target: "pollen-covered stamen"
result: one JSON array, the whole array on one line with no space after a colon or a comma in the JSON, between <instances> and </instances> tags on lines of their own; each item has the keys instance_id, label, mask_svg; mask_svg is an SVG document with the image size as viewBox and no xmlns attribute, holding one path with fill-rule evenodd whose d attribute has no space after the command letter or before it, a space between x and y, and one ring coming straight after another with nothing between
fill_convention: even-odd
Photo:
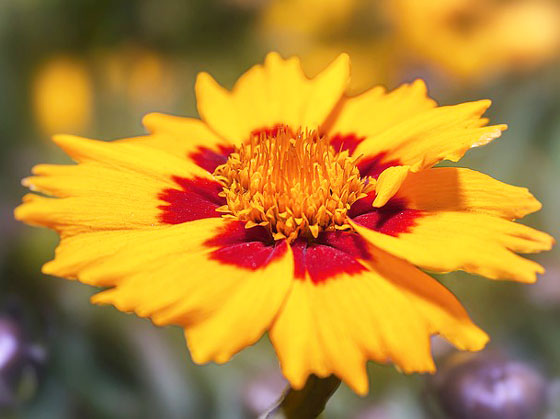
<instances>
[{"instance_id":1,"label":"pollen-covered stamen","mask_svg":"<svg viewBox=\"0 0 560 419\"><path fill-rule=\"evenodd\" d=\"M274 135L261 134L252 136L249 142L241 146L230 155L226 163L216 168L214 175L224 186L221 196L226 197L227 205L218 209L227 218L234 218L246 222L247 228L259 225L267 227L276 240L287 238L291 242L299 236L316 238L320 231L344 230L352 228L346 221L346 214L351 205L375 188L374 179L362 179L356 165L356 158L350 158L347 151L339 152L331 147L327 139L318 135L315 131L300 131L294 134L288 128L282 128Z\"/></svg>"}]
</instances>

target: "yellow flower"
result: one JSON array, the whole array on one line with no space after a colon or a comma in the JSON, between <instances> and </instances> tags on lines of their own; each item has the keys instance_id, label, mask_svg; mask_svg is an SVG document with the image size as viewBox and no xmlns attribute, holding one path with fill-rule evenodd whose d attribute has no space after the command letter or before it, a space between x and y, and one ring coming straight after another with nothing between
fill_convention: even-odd
<instances>
[{"instance_id":1,"label":"yellow flower","mask_svg":"<svg viewBox=\"0 0 560 419\"><path fill-rule=\"evenodd\" d=\"M102 64L103 81L113 96L121 95L128 99L131 104L142 108L146 108L170 103L174 100L175 94L173 86L174 78L173 64L163 56L153 51L140 48L130 45L126 45L114 50L100 54L99 60Z\"/></svg>"},{"instance_id":2,"label":"yellow flower","mask_svg":"<svg viewBox=\"0 0 560 419\"><path fill-rule=\"evenodd\" d=\"M256 342L267 330L280 360L283 372L294 388L301 388L311 372L319 376L337 375L360 395L368 391L365 361L393 362L404 372L434 372L429 336L439 333L462 350L481 350L489 337L472 323L462 306L446 288L415 266L437 272L463 270L492 278L534 282L542 267L514 252L537 252L551 248L551 236L512 221L540 208L540 204L526 189L508 185L465 168L432 168L443 159L458 161L469 148L483 145L500 135L505 125L488 126L482 115L491 103L487 100L440 107L427 96L424 82L416 81L388 93L378 86L357 97L344 94L349 78L349 58L343 54L314 79L305 78L297 58L284 59L272 52L263 63L248 70L229 92L204 73L198 76L195 89L201 120L150 113L143 122L151 134L109 143L64 135L53 138L78 164L73 166L37 165L23 184L52 198L29 193L15 213L17 219L56 230L61 236L55 259L45 265L42 272L108 288L95 295L92 301L151 318L156 325L174 324L183 327L192 358L196 363L225 362L241 349Z\"/></svg>"},{"instance_id":3,"label":"yellow flower","mask_svg":"<svg viewBox=\"0 0 560 419\"><path fill-rule=\"evenodd\" d=\"M33 89L33 107L38 124L43 131L49 134L61 131L81 131L90 123L92 109L92 82L90 76L82 63L69 57L58 57L51 60L42 66L34 82Z\"/></svg>"},{"instance_id":4,"label":"yellow flower","mask_svg":"<svg viewBox=\"0 0 560 419\"><path fill-rule=\"evenodd\" d=\"M491 1L485 0L396 0L388 4L392 20L405 49L456 76L468 79L475 79L499 73L531 69L558 55L560 48L560 6L552 0Z\"/></svg>"},{"instance_id":5,"label":"yellow flower","mask_svg":"<svg viewBox=\"0 0 560 419\"><path fill-rule=\"evenodd\" d=\"M332 32L346 24L354 12L357 6L358 0L348 0L344 1L334 0L273 0L268 2L262 14L260 25L267 32L275 33L282 37L291 38L295 41L299 36L316 36L322 33L327 33Z\"/></svg>"}]
</instances>

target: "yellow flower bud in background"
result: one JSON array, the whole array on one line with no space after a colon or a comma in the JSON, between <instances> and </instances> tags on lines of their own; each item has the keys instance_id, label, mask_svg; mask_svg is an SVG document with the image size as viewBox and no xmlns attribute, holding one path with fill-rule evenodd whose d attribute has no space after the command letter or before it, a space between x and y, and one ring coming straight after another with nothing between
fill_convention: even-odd
<instances>
[{"instance_id":1,"label":"yellow flower bud in background","mask_svg":"<svg viewBox=\"0 0 560 419\"><path fill-rule=\"evenodd\" d=\"M91 77L85 65L77 59L62 56L51 59L39 68L32 87L32 99L34 116L39 127L45 134L53 134L61 131L78 133L83 132L91 121L93 96Z\"/></svg>"},{"instance_id":2,"label":"yellow flower bud in background","mask_svg":"<svg viewBox=\"0 0 560 419\"><path fill-rule=\"evenodd\" d=\"M132 45L124 45L114 50L101 52L98 57L101 84L106 90L109 96L117 100L124 100L130 105L139 108L140 112L146 112L154 107L169 106L176 98L176 90L173 86L177 86L174 69L174 65L169 58L155 51Z\"/></svg>"}]
</instances>

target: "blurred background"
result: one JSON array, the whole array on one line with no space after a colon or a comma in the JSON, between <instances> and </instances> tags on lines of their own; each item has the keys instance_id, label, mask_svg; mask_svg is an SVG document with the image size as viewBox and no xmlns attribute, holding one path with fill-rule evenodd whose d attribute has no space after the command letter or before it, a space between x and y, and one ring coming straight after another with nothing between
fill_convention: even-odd
<instances>
[{"instance_id":1,"label":"blurred background","mask_svg":"<svg viewBox=\"0 0 560 419\"><path fill-rule=\"evenodd\" d=\"M545 207L523 221L560 238L560 1L550 0L138 0L1 0L0 7L0 418L251 418L274 402L284 386L272 348L266 338L225 365L195 366L189 358L180 328L155 328L151 323L108 307L94 307L87 301L93 290L84 285L40 274L41 265L52 258L57 239L54 233L17 224L11 214L25 191L20 182L34 164L70 161L48 141L50 134L64 132L107 140L143 134L141 116L152 111L196 117L193 87L196 73L205 69L227 88L251 65L261 63L267 51L300 56L308 75L314 75L343 50L352 58L352 90L357 93L377 83L392 88L419 77L426 79L431 95L442 105L490 97L494 102L489 114L494 123L509 123L509 131L491 145L470 151L460 164L489 174L505 182L529 187ZM476 356L459 355L440 339L434 339L433 349L440 372L434 377L400 375L392 366L370 365L371 393L362 399L343 386L327 406L327 418L393 419L398 418L560 418L560 262L558 246L551 252L534 257L548 269L537 284L525 285L487 280L458 272L438 278L460 298L477 324L493 337L488 349Z\"/></svg>"}]
</instances>

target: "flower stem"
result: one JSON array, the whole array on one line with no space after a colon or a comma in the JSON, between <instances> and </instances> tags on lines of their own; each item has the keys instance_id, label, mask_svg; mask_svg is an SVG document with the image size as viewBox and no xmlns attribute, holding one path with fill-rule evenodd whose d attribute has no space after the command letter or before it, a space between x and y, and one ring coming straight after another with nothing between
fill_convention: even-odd
<instances>
[{"instance_id":1,"label":"flower stem","mask_svg":"<svg viewBox=\"0 0 560 419\"><path fill-rule=\"evenodd\" d=\"M258 418L261 419L308 419L317 418L323 411L327 402L340 385L340 380L336 377L332 375L325 378L320 378L314 375L310 375L304 387L299 390L295 390L288 386L276 404Z\"/></svg>"}]
</instances>

